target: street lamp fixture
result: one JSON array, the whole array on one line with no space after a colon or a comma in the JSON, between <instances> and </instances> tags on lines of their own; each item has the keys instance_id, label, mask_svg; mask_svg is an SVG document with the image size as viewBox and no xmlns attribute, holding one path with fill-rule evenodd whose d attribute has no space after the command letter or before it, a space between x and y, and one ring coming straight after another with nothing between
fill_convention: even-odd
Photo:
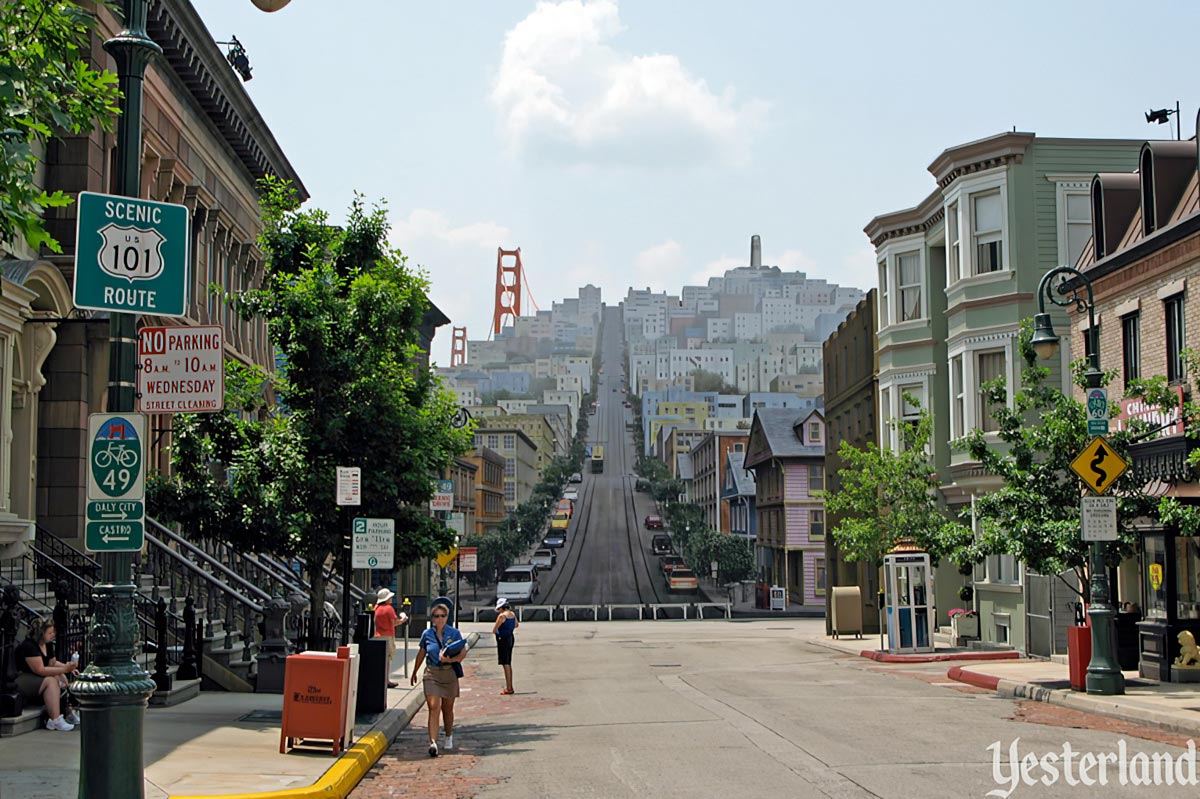
<instances>
[{"instance_id":1,"label":"street lamp fixture","mask_svg":"<svg viewBox=\"0 0 1200 799\"><path fill-rule=\"evenodd\" d=\"M1046 311L1046 300L1060 307L1074 307L1078 313L1087 312L1089 323L1087 338L1088 367L1085 376L1087 388L1099 388L1102 381L1092 282L1086 275L1073 267L1059 266L1049 271L1040 282L1037 295L1038 311L1034 318L1035 329L1032 344L1040 357L1045 360L1055 357L1060 339L1054 332L1050 316ZM1086 684L1087 694L1118 695L1125 693L1125 683L1116 654L1115 613L1112 605L1102 542L1092 542L1090 546L1089 616L1092 633L1092 654L1087 671Z\"/></svg>"},{"instance_id":2,"label":"street lamp fixture","mask_svg":"<svg viewBox=\"0 0 1200 799\"><path fill-rule=\"evenodd\" d=\"M1178 100L1174 110L1167 108L1147 111L1145 114L1145 119L1147 123L1167 124L1173 114L1176 118L1177 140L1180 139L1181 134L1180 127L1180 106Z\"/></svg>"},{"instance_id":3,"label":"street lamp fixture","mask_svg":"<svg viewBox=\"0 0 1200 799\"><path fill-rule=\"evenodd\" d=\"M252 80L252 70L244 47L235 36L231 36L231 42L214 42L219 45L223 45L229 48L225 57L233 69L237 72L244 82Z\"/></svg>"}]
</instances>

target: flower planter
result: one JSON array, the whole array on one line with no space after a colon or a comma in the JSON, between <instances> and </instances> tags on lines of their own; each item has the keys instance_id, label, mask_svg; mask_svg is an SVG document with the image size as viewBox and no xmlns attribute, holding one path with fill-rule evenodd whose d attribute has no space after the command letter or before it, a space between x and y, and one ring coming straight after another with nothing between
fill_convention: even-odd
<instances>
[{"instance_id":1,"label":"flower planter","mask_svg":"<svg viewBox=\"0 0 1200 799\"><path fill-rule=\"evenodd\" d=\"M979 637L979 619L976 615L970 617L962 615L951 617L952 633L955 639L970 638L974 639Z\"/></svg>"}]
</instances>

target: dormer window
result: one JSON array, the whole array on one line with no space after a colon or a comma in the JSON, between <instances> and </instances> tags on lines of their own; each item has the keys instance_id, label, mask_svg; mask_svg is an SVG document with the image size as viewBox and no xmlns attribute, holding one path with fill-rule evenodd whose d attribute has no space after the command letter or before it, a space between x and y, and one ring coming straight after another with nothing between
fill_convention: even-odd
<instances>
[{"instance_id":1,"label":"dormer window","mask_svg":"<svg viewBox=\"0 0 1200 799\"><path fill-rule=\"evenodd\" d=\"M808 422L808 443L820 443L822 440L822 426L820 422Z\"/></svg>"}]
</instances>

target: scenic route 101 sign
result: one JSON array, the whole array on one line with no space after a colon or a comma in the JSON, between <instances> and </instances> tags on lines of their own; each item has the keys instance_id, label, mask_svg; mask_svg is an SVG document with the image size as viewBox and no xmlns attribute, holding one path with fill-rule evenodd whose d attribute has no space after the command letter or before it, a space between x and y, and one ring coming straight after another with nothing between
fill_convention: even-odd
<instances>
[{"instance_id":1,"label":"scenic route 101 sign","mask_svg":"<svg viewBox=\"0 0 1200 799\"><path fill-rule=\"evenodd\" d=\"M185 316L190 258L190 213L186 206L82 191L78 198L77 243L74 283L74 305L86 309L174 317Z\"/></svg>"},{"instance_id":2,"label":"scenic route 101 sign","mask_svg":"<svg viewBox=\"0 0 1200 799\"><path fill-rule=\"evenodd\" d=\"M144 481L147 443L146 434L146 417L140 413L96 413L89 416L89 452L87 474L87 501L85 531L85 548L93 552L140 551L144 544Z\"/></svg>"},{"instance_id":3,"label":"scenic route 101 sign","mask_svg":"<svg viewBox=\"0 0 1200 799\"><path fill-rule=\"evenodd\" d=\"M145 327L138 331L138 383L137 406L141 413L201 413L222 411L224 398L223 331L220 326L175 326L171 327Z\"/></svg>"}]
</instances>

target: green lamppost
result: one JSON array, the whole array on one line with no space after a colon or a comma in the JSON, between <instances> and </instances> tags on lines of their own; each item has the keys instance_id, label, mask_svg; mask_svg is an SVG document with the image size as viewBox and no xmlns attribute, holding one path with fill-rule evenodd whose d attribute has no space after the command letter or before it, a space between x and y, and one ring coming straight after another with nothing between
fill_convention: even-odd
<instances>
[{"instance_id":1,"label":"green lamppost","mask_svg":"<svg viewBox=\"0 0 1200 799\"><path fill-rule=\"evenodd\" d=\"M145 708L156 686L152 678L134 659L139 649L132 553L110 553L101 556L102 573L92 592L93 609L89 630L91 661L72 686L83 710L78 797L84 799L144 798L143 749ZM116 62L118 82L123 99L117 130L114 194L138 198L140 191L143 83L149 61L163 50L146 33L149 0L122 0L123 31L103 43ZM134 314L110 313L109 373L107 409L110 413L135 411L137 339L137 318ZM253 0L262 10L278 10L287 0Z\"/></svg>"},{"instance_id":2,"label":"green lamppost","mask_svg":"<svg viewBox=\"0 0 1200 799\"><path fill-rule=\"evenodd\" d=\"M1038 312L1034 318L1034 333L1031 343L1038 355L1044 360L1053 358L1057 354L1060 340L1054 331L1050 316L1045 310L1045 299L1060 307L1074 307L1078 313L1087 312L1089 320L1087 338L1088 368L1085 374L1087 389L1100 388L1102 381L1099 358L1099 344L1091 280L1080 271L1068 266L1059 266L1049 271L1041 280L1038 290ZM1090 602L1088 611L1092 638L1092 652L1086 679L1087 694L1116 695L1125 693L1124 677L1119 667L1116 650L1115 611L1112 605L1102 542L1093 541L1090 546Z\"/></svg>"}]
</instances>

